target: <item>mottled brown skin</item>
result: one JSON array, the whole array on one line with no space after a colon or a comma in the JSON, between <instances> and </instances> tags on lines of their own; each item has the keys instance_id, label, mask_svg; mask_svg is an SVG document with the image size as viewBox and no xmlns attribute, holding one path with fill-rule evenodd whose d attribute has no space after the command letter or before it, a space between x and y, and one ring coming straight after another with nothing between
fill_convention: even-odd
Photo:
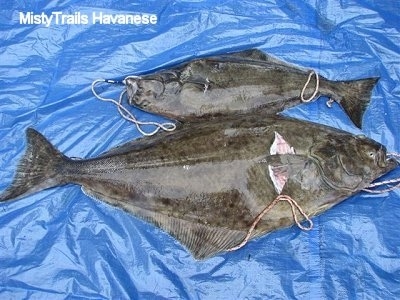
<instances>
[{"instance_id":1,"label":"mottled brown skin","mask_svg":"<svg viewBox=\"0 0 400 300\"><path fill-rule=\"evenodd\" d=\"M206 117L250 112L262 109L265 115L273 115L285 109L302 103L300 95L303 88L307 81L310 71L294 67L267 56L258 50L252 50L236 53L193 60L177 67L142 76L125 79L129 102L133 105L150 112L160 114L181 121L188 121ZM340 103L347 112L357 126L361 125L362 115L370 99L371 91L378 79L375 78L351 81L330 81L320 76L317 96L324 95L333 99ZM304 92L304 99L310 98L315 91L316 80L314 76Z\"/></svg>"},{"instance_id":2,"label":"mottled brown skin","mask_svg":"<svg viewBox=\"0 0 400 300\"><path fill-rule=\"evenodd\" d=\"M395 167L396 162L386 159L384 147L374 141L320 125L278 117L266 118L256 114L223 118L195 124L184 124L175 132L163 134L161 138L143 139L129 145L115 149L97 158L85 160L71 160L59 153L38 133L31 129L28 132L28 150L19 167L14 183L0 197L0 202L29 194L44 188L67 183L80 184L88 195L124 209L136 216L146 220L165 230L182 242L196 258L205 258L235 246L241 242L254 219L277 195L268 173L268 165L286 167L289 177L282 193L293 197L308 215L314 215L324 211L365 187L373 180ZM278 203L259 223L253 236L258 236L279 228L290 226L294 222L288 203ZM296 154L270 155L269 151L276 131L295 149Z\"/></svg>"}]
</instances>

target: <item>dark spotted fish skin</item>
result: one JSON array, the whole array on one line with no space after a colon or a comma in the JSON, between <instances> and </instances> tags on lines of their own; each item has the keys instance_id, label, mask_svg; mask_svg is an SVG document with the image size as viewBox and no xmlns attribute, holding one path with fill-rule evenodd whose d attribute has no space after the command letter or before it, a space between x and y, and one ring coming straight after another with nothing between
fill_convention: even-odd
<instances>
[{"instance_id":1,"label":"dark spotted fish skin","mask_svg":"<svg viewBox=\"0 0 400 300\"><path fill-rule=\"evenodd\" d=\"M251 112L262 109L265 115L274 115L288 108L302 103L300 95L311 71L292 66L268 56L259 50L250 50L241 52L192 60L176 67L141 76L129 77L125 80L129 102L133 105L147 111L163 115L181 121L190 121L223 115ZM340 103L356 125L360 127L363 114L370 100L371 92L378 79L374 78L350 81L331 81L320 76L318 94L330 97ZM305 90L304 98L308 100L313 94L316 87L316 80L314 76Z\"/></svg>"},{"instance_id":2,"label":"dark spotted fish skin","mask_svg":"<svg viewBox=\"0 0 400 300\"><path fill-rule=\"evenodd\" d=\"M280 117L266 118L256 114L222 118L194 124L185 123L177 131L163 134L158 137L141 139L92 159L74 160L68 158L55 149L43 136L33 129L27 131L27 150L18 167L15 178L11 186L0 195L0 202L22 197L46 188L71 183L81 185L87 195L122 209L161 228L176 238L199 260L224 251L240 243L245 236L254 219L277 195L268 170L270 166L285 168L288 179L281 192L296 200L305 212L311 216L322 212L369 185L372 181L397 166L394 161L386 159L386 151L383 146L371 140L317 124ZM280 202L259 223L252 237L259 236L274 230L292 225L294 221L289 206ZM275 133L279 133L294 149L295 154L270 154L270 147L274 141Z\"/></svg>"}]
</instances>

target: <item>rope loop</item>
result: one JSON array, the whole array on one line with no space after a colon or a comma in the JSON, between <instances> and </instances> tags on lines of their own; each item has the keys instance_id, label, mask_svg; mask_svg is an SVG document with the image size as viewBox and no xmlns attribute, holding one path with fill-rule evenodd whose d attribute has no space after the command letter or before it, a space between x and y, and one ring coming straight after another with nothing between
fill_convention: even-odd
<instances>
[{"instance_id":1,"label":"rope loop","mask_svg":"<svg viewBox=\"0 0 400 300\"><path fill-rule=\"evenodd\" d=\"M126 120L135 124L138 131L144 136L151 136L157 133L161 129L165 131L172 131L176 129L176 124L169 122L160 123L156 122L146 122L137 120L134 115L125 108L122 104L122 99L126 93L126 89L123 90L120 95L118 101L111 98L105 98L101 96L96 92L95 87L100 83L107 83L116 84L121 83L118 81L102 79L98 79L92 82L91 88L93 95L98 99L102 101L109 102L113 103L118 109L119 114ZM153 131L147 132L140 127L146 125L152 125L157 127ZM135 76L129 76L129 78L139 78ZM125 85L125 79L121 82Z\"/></svg>"},{"instance_id":2,"label":"rope loop","mask_svg":"<svg viewBox=\"0 0 400 300\"><path fill-rule=\"evenodd\" d=\"M319 91L319 86L320 82L319 81L319 77L318 73L313 70L309 73L309 74L308 78L301 92L300 97L301 97L301 101L305 103L309 102L316 97ZM305 91L309 84L313 75L315 75L316 81L315 89L312 95L307 99L304 98Z\"/></svg>"},{"instance_id":3,"label":"rope loop","mask_svg":"<svg viewBox=\"0 0 400 300\"><path fill-rule=\"evenodd\" d=\"M285 201L290 204L293 218L297 226L301 229L307 231L311 230L313 227L313 223L309 216L305 213L297 202L288 195L278 195L255 219L249 229L244 239L240 244L229 249L226 251L234 251L239 249L246 245L251 237L254 230L257 225L263 217L266 214L280 201ZM296 212L296 210L304 217L309 224L307 227L300 224Z\"/></svg>"}]
</instances>

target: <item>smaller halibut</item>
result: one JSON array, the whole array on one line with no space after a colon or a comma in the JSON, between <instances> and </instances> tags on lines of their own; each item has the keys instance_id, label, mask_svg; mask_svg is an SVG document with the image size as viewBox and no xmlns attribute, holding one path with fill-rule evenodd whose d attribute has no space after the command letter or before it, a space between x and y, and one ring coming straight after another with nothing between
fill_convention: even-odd
<instances>
[{"instance_id":1,"label":"smaller halibut","mask_svg":"<svg viewBox=\"0 0 400 300\"><path fill-rule=\"evenodd\" d=\"M145 75L127 77L124 81L126 86L129 103L146 111L163 115L170 118L181 121L192 121L202 118L233 114L250 112L262 110L265 115L274 115L288 108L302 103L301 94L311 72L285 63L269 56L258 50L249 50L241 52L211 57L196 59L172 68ZM319 88L315 98L321 95L327 96L339 103L357 126L361 127L363 114L370 100L372 90L378 79L372 78L350 81L331 81L319 76ZM311 99L316 89L316 79L314 75L305 89L303 99Z\"/></svg>"}]
</instances>

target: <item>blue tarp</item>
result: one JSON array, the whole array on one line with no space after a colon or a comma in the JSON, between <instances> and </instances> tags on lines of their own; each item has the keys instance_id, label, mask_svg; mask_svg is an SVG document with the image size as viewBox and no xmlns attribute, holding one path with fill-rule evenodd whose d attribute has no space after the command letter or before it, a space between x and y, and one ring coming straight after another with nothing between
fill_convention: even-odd
<instances>
[{"instance_id":1,"label":"blue tarp","mask_svg":"<svg viewBox=\"0 0 400 300\"><path fill-rule=\"evenodd\" d=\"M98 101L89 88L93 80L100 78L122 78L127 75L145 73L197 57L252 48L257 48L287 62L311 69L332 80L345 80L381 76L364 117L362 132L387 146L389 151L400 152L400 2L387 0L225 1L92 1L86 0L42 1L3 1L0 6L0 190L4 190L11 182L18 162L25 150L25 131L29 126L39 130L66 155L74 157L93 157L119 144L140 137L135 127L121 118L112 104ZM0 299L156 299L168 298L191 299L292 299L400 299L400 237L397 223L400 218L400 190L376 195L360 193L314 219L315 228L310 232L303 232L296 227L281 230L251 242L239 251L220 255L204 261L195 261L179 243L164 232L119 210L85 196L79 186L69 185L44 191L17 201L0 204ZM291 110L287 114L359 133L338 106L328 110L325 98ZM94 24L92 18L101 14L148 14L157 16L157 24ZM41 17L30 19L29 13L59 16L59 21L47 24L27 24L43 22ZM99 89L103 96L118 97L121 86ZM157 117L132 109L140 120L161 120ZM400 177L398 168L385 178ZM61 15L74 15L69 21L61 19Z\"/></svg>"}]
</instances>

